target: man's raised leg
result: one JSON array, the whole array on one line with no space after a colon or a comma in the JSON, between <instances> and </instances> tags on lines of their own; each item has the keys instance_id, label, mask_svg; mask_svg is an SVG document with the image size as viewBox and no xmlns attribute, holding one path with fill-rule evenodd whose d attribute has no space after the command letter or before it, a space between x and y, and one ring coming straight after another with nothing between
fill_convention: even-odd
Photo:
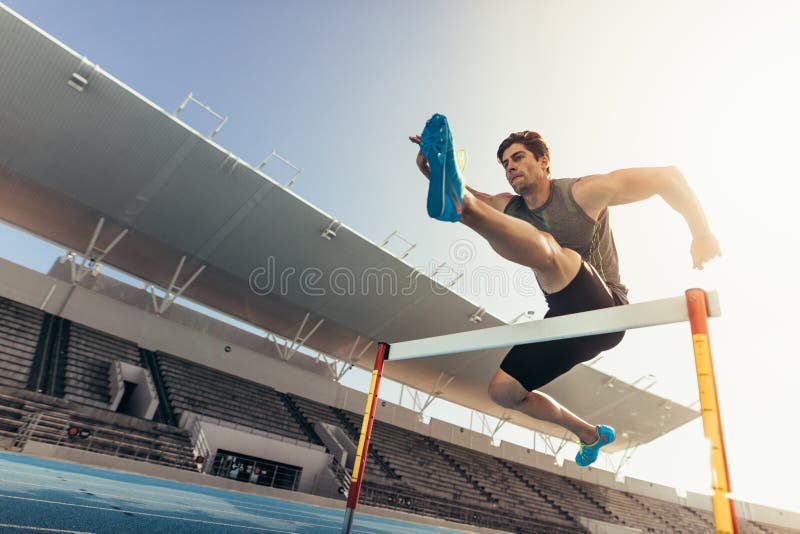
<instances>
[{"instance_id":1,"label":"man's raised leg","mask_svg":"<svg viewBox=\"0 0 800 534\"><path fill-rule=\"evenodd\" d=\"M536 275L538 281L544 291L551 293L559 291L568 285L576 275L581 265L581 257L577 252L560 246L550 234L539 230L530 224L500 212L481 201L469 192L464 192L461 222L474 230L485 238L496 252L506 259L532 269Z\"/></svg>"}]
</instances>

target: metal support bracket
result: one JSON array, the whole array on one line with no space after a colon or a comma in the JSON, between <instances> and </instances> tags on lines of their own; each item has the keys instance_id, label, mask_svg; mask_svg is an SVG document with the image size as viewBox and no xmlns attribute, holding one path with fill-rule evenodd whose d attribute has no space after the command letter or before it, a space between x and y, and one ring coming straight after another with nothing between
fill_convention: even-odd
<instances>
[{"instance_id":1,"label":"metal support bracket","mask_svg":"<svg viewBox=\"0 0 800 534\"><path fill-rule=\"evenodd\" d=\"M439 264L429 276L432 280L436 276L443 267L450 265L446 262L441 262L443 263ZM465 272L461 272L448 284L443 287L450 288L457 283L459 279L463 277L464 273Z\"/></svg>"},{"instance_id":2,"label":"metal support bracket","mask_svg":"<svg viewBox=\"0 0 800 534\"><path fill-rule=\"evenodd\" d=\"M256 167L257 170L261 170L267 163L273 157L280 161L295 171L294 175L291 177L287 183L282 186L285 188L289 188L295 181L298 176L302 173L303 169L298 167L293 164L288 160L279 155L274 148Z\"/></svg>"},{"instance_id":3,"label":"metal support bracket","mask_svg":"<svg viewBox=\"0 0 800 534\"><path fill-rule=\"evenodd\" d=\"M332 240L333 237L336 237L336 232L342 227L342 222L338 220L332 220L328 225L321 233L321 237L328 240Z\"/></svg>"},{"instance_id":4,"label":"metal support bracket","mask_svg":"<svg viewBox=\"0 0 800 534\"><path fill-rule=\"evenodd\" d=\"M410 282L416 282L417 279L422 275L424 275L424 272L418 267L414 267L408 276Z\"/></svg>"},{"instance_id":5,"label":"metal support bracket","mask_svg":"<svg viewBox=\"0 0 800 534\"><path fill-rule=\"evenodd\" d=\"M182 295L185 291L204 270L207 265L201 265L182 287L175 284L187 258L183 255L165 292L165 296L158 303L158 298L155 293L155 286L151 284L146 287L147 292L150 293L154 311L158 315L163 314L172 304L176 299Z\"/></svg>"},{"instance_id":6,"label":"metal support bracket","mask_svg":"<svg viewBox=\"0 0 800 534\"><path fill-rule=\"evenodd\" d=\"M476 324L482 322L483 317L486 313L486 309L484 307L480 307L469 317L469 321Z\"/></svg>"},{"instance_id":7,"label":"metal support bracket","mask_svg":"<svg viewBox=\"0 0 800 534\"><path fill-rule=\"evenodd\" d=\"M533 320L535 313L532 309L527 311L523 312L518 315L511 320L508 324L515 324L522 320L528 321Z\"/></svg>"},{"instance_id":8,"label":"metal support bracket","mask_svg":"<svg viewBox=\"0 0 800 534\"><path fill-rule=\"evenodd\" d=\"M84 56L81 60L76 70L72 73L70 78L67 82L68 85L79 92L83 92L87 86L90 78L97 68L97 65L92 63Z\"/></svg>"},{"instance_id":9,"label":"metal support bracket","mask_svg":"<svg viewBox=\"0 0 800 534\"><path fill-rule=\"evenodd\" d=\"M234 155L231 151L226 152L226 156L218 168L218 171L222 171L228 165L227 174L230 176L242 161L239 157Z\"/></svg>"},{"instance_id":10,"label":"metal support bracket","mask_svg":"<svg viewBox=\"0 0 800 534\"><path fill-rule=\"evenodd\" d=\"M93 276L97 276L102 262L106 256L119 242L127 233L127 229L120 232L106 248L96 246L98 238L103 227L105 220L102 216L96 226L88 247L84 253L80 264L78 265L75 260L76 254L74 251L68 251L66 256L60 257L58 261L62 264L69 262L71 269L71 278L72 284L76 284L80 282L89 274Z\"/></svg>"},{"instance_id":11,"label":"metal support bracket","mask_svg":"<svg viewBox=\"0 0 800 534\"><path fill-rule=\"evenodd\" d=\"M278 342L277 337L271 333L267 335L267 339L273 342L280 356L282 361L287 361L293 357L298 350L304 346L306 342L324 322L324 319L320 319L317 323L307 334L303 335L303 331L310 317L310 313L306 313L304 318L293 340L290 343L287 338L287 344L282 345Z\"/></svg>"},{"instance_id":12,"label":"metal support bracket","mask_svg":"<svg viewBox=\"0 0 800 534\"><path fill-rule=\"evenodd\" d=\"M396 238L404 242L408 247L404 252L397 257L402 260L407 257L410 252L418 245L412 242L406 238L399 234L398 230L394 230L378 247L383 248L388 244L392 238Z\"/></svg>"},{"instance_id":13,"label":"metal support bracket","mask_svg":"<svg viewBox=\"0 0 800 534\"><path fill-rule=\"evenodd\" d=\"M224 117L215 112L212 108L201 102L194 97L192 92L189 92L187 96L174 113L173 116L177 118L180 113L187 105L190 101L196 104L203 109L219 120L221 121L217 126L206 138L210 139L217 135L228 119L228 116Z\"/></svg>"}]
</instances>

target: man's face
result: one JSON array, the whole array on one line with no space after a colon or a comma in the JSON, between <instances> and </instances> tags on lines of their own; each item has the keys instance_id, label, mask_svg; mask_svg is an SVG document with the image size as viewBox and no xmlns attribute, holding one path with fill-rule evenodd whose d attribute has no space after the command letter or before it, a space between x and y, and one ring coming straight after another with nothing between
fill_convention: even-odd
<instances>
[{"instance_id":1,"label":"man's face","mask_svg":"<svg viewBox=\"0 0 800 534\"><path fill-rule=\"evenodd\" d=\"M546 180L548 176L546 170L549 164L549 160L545 155L537 161L533 153L528 150L522 143L514 143L505 150L502 156L501 163L505 170L507 180L516 193L520 195L533 191L542 180Z\"/></svg>"}]
</instances>

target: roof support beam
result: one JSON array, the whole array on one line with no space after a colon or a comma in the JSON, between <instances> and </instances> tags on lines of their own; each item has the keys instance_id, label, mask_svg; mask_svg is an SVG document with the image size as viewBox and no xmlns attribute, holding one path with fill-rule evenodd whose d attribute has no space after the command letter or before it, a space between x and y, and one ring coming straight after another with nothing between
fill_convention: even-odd
<instances>
[{"instance_id":1,"label":"roof support beam","mask_svg":"<svg viewBox=\"0 0 800 534\"><path fill-rule=\"evenodd\" d=\"M369 341L361 348L357 354L354 353L358 350L358 345L361 339L361 336L357 336L345 361L335 377L336 381L339 382L348 371L350 371L355 364L360 361L365 352L373 345L374 341Z\"/></svg>"},{"instance_id":2,"label":"roof support beam","mask_svg":"<svg viewBox=\"0 0 800 534\"><path fill-rule=\"evenodd\" d=\"M293 340L283 345L280 344L275 336L271 333L267 335L267 339L272 341L282 360L287 361L291 359L297 351L304 346L306 342L324 322L324 319L320 319L311 329L308 333L304 335L303 331L310 317L310 313L306 313L304 318Z\"/></svg>"},{"instance_id":3,"label":"roof support beam","mask_svg":"<svg viewBox=\"0 0 800 534\"><path fill-rule=\"evenodd\" d=\"M422 419L424 412L444 391L454 380L455 376L449 375L441 371L434 385L432 392L428 393L424 401L420 401L420 391L405 385L401 383L401 391L399 405L402 405L403 392L408 388L414 408Z\"/></svg>"},{"instance_id":4,"label":"roof support beam","mask_svg":"<svg viewBox=\"0 0 800 534\"><path fill-rule=\"evenodd\" d=\"M472 416L477 415L481 424L481 428L480 432L489 436L494 443L498 431L509 421L511 420L511 416L507 415L507 411L504 411L493 427L489 422L487 414L471 410L470 430L472 430Z\"/></svg>"},{"instance_id":5,"label":"roof support beam","mask_svg":"<svg viewBox=\"0 0 800 534\"><path fill-rule=\"evenodd\" d=\"M619 477L622 470L629 462L632 458L638 448L639 444L629 444L624 451L619 461L616 465L610 455L605 455L611 465L616 477Z\"/></svg>"},{"instance_id":6,"label":"roof support beam","mask_svg":"<svg viewBox=\"0 0 800 534\"><path fill-rule=\"evenodd\" d=\"M80 264L78 265L75 259L76 253L73 251L68 251L66 256L59 258L59 263L63 264L69 262L71 269L71 282L78 285L90 272L93 276L97 276L102 262L106 256L119 242L128 232L128 229L122 230L111 242L107 247L103 248L97 246L98 239L104 225L105 220L102 216L98 221L88 246L82 257Z\"/></svg>"},{"instance_id":7,"label":"roof support beam","mask_svg":"<svg viewBox=\"0 0 800 534\"><path fill-rule=\"evenodd\" d=\"M53 284L48 292L39 308L40 310L44 310L57 287L57 285Z\"/></svg>"},{"instance_id":8,"label":"roof support beam","mask_svg":"<svg viewBox=\"0 0 800 534\"><path fill-rule=\"evenodd\" d=\"M206 265L201 265L183 286L177 286L176 281L186 261L186 256L182 256L170 282L165 291L165 295L159 303L155 293L155 289L152 284L147 286L146 290L150 293L154 311L158 315L163 314L172 304L176 299L182 295L185 291L202 272L206 267Z\"/></svg>"},{"instance_id":9,"label":"roof support beam","mask_svg":"<svg viewBox=\"0 0 800 534\"><path fill-rule=\"evenodd\" d=\"M542 433L542 437L545 443L546 448L549 450L554 457L557 457L558 455L563 449L569 441L566 434L560 438L558 446L553 445L554 438L551 436Z\"/></svg>"}]
</instances>

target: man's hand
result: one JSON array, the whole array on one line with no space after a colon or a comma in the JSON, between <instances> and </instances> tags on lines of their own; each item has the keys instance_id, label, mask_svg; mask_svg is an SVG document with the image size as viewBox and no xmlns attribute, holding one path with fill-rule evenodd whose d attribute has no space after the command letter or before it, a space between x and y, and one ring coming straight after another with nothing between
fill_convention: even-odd
<instances>
[{"instance_id":1,"label":"man's hand","mask_svg":"<svg viewBox=\"0 0 800 534\"><path fill-rule=\"evenodd\" d=\"M429 179L430 177L430 170L428 162L420 150L416 158L416 163L420 171L424 175ZM410 136L409 139L413 144L420 145L421 143L421 138L419 134L414 136Z\"/></svg>"},{"instance_id":2,"label":"man's hand","mask_svg":"<svg viewBox=\"0 0 800 534\"><path fill-rule=\"evenodd\" d=\"M703 264L708 261L714 258L722 255L721 249L717 240L712 234L708 233L694 238L690 249L693 261L693 268L703 270Z\"/></svg>"}]
</instances>

